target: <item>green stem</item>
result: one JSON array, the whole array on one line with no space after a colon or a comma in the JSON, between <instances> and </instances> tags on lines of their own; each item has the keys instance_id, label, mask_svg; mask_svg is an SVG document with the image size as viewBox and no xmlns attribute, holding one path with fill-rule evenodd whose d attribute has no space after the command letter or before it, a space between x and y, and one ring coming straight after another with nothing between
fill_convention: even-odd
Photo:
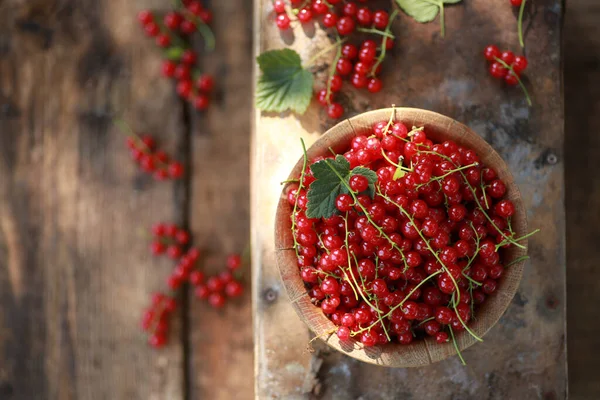
<instances>
[{"instance_id":1,"label":"green stem","mask_svg":"<svg viewBox=\"0 0 600 400\"><path fill-rule=\"evenodd\" d=\"M518 32L519 42L522 48L526 47L525 46L524 43L522 27L524 12L525 5L527 0L523 0L520 7L518 18Z\"/></svg>"},{"instance_id":2,"label":"green stem","mask_svg":"<svg viewBox=\"0 0 600 400\"><path fill-rule=\"evenodd\" d=\"M299 181L299 185L297 190L296 197L292 214L292 224L291 229L294 242L294 248L296 253L297 259L299 256L299 252L298 248L300 244L297 242L295 229L296 225L296 213L298 206L298 200L300 192L303 188L303 182L308 160L306 148L305 144L303 139L301 137L301 143L303 150L303 164L301 173Z\"/></svg>"},{"instance_id":3,"label":"green stem","mask_svg":"<svg viewBox=\"0 0 600 400\"><path fill-rule=\"evenodd\" d=\"M499 62L501 65L510 71L510 73L513 73L517 79L517 81L525 95L527 102L529 106L532 106L532 102L530 97L528 91L520 78L520 76L516 73L512 67L502 60L496 56L495 61Z\"/></svg>"},{"instance_id":4,"label":"green stem","mask_svg":"<svg viewBox=\"0 0 600 400\"><path fill-rule=\"evenodd\" d=\"M445 29L444 10L443 0L439 2L440 14L441 33L441 37L444 38L445 36Z\"/></svg>"},{"instance_id":5,"label":"green stem","mask_svg":"<svg viewBox=\"0 0 600 400\"><path fill-rule=\"evenodd\" d=\"M462 365L466 365L466 363L461 353L455 338L452 328L449 325L449 330L454 346L458 356L460 358Z\"/></svg>"},{"instance_id":6,"label":"green stem","mask_svg":"<svg viewBox=\"0 0 600 400\"><path fill-rule=\"evenodd\" d=\"M375 76L375 73L380 64L382 63L386 55L387 49L386 42L388 39L388 37L384 37L382 40L381 51L379 56L371 71L371 76ZM394 20L397 16L399 11L398 10L394 10L389 19L388 24L384 32L391 33L391 25Z\"/></svg>"},{"instance_id":7,"label":"green stem","mask_svg":"<svg viewBox=\"0 0 600 400\"><path fill-rule=\"evenodd\" d=\"M508 267L520 262L526 260L530 258L530 257L526 255L517 258L504 266L505 269L508 268Z\"/></svg>"},{"instance_id":8,"label":"green stem","mask_svg":"<svg viewBox=\"0 0 600 400\"><path fill-rule=\"evenodd\" d=\"M396 39L394 35L388 32L380 30L373 28L366 28L358 27L356 30L360 32L367 33L371 33L376 34L394 39Z\"/></svg>"},{"instance_id":9,"label":"green stem","mask_svg":"<svg viewBox=\"0 0 600 400\"><path fill-rule=\"evenodd\" d=\"M200 19L195 15L183 8L183 14L188 18L195 24L197 28L199 33L201 34L205 41L205 48L208 52L214 50L215 46L215 38L214 34L210 28L205 22Z\"/></svg>"}]
</instances>

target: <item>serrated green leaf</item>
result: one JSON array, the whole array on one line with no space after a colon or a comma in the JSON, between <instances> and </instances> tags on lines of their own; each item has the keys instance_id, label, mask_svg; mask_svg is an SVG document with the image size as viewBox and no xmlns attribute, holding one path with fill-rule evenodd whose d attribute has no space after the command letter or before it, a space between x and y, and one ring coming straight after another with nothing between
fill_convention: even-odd
<instances>
[{"instance_id":1,"label":"serrated green leaf","mask_svg":"<svg viewBox=\"0 0 600 400\"><path fill-rule=\"evenodd\" d=\"M439 5L438 1L422 0L396 0L397 3L404 12L416 20L417 22L424 23L433 21L437 15L439 11Z\"/></svg>"},{"instance_id":2,"label":"serrated green leaf","mask_svg":"<svg viewBox=\"0 0 600 400\"><path fill-rule=\"evenodd\" d=\"M455 4L460 2L462 0L396 0L396 2L405 13L414 18L417 22L424 23L430 22L434 20L438 13L440 13L441 36L443 37L445 32L444 21L444 4Z\"/></svg>"},{"instance_id":3,"label":"serrated green leaf","mask_svg":"<svg viewBox=\"0 0 600 400\"><path fill-rule=\"evenodd\" d=\"M256 95L256 107L264 111L282 112L290 109L302 115L306 110L312 97L313 83L313 76L311 72L303 68L299 54L292 49L270 50L258 56L257 60L261 73L258 81Z\"/></svg>"},{"instance_id":4,"label":"serrated green leaf","mask_svg":"<svg viewBox=\"0 0 600 400\"><path fill-rule=\"evenodd\" d=\"M335 160L329 159L322 160L310 166L315 180L310 184L307 195L308 200L306 216L310 218L327 218L339 212L335 205L337 195L349 193L349 180L352 175L361 175L366 177L369 183L368 189L365 191L372 199L375 194L375 184L377 180L377 174L373 171L364 167L356 167L350 172L350 165L346 158L341 155L337 155Z\"/></svg>"}]
</instances>

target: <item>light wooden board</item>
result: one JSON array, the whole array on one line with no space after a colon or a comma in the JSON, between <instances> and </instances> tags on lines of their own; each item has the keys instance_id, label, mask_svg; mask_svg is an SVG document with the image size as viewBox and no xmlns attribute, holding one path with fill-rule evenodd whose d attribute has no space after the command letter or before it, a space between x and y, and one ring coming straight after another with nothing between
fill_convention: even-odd
<instances>
[{"instance_id":1,"label":"light wooden board","mask_svg":"<svg viewBox=\"0 0 600 400\"><path fill-rule=\"evenodd\" d=\"M523 280L516 297L506 314L488 334L485 341L463 352L469 366L462 367L456 357L421 369L383 369L361 363L325 349L317 354L305 351L310 335L291 307L278 275L273 248L275 210L281 189L279 185L301 155L300 138L311 144L332 124L321 107L313 103L305 115L256 113L254 124L251 208L252 218L256 395L261 398L305 398L315 395L325 398L387 398L565 398L567 389L565 323L565 283L563 137L563 110L560 42L563 10L560 0L535 1L526 34L527 54L530 61L526 82L534 99L534 107L528 108L519 89L506 89L488 75L482 49L491 42L518 51L515 13L509 4L500 6L490 0L473 0L446 10L447 37L440 39L437 22L421 26L402 14L395 26L396 46L383 69L384 90L376 96L344 88L342 102L349 116L368 110L392 105L419 107L439 112L463 122L485 138L506 160L523 195L531 228L543 229L530 242L531 261L526 264ZM254 53L290 45L306 60L327 44L327 39L320 29L310 32L310 39L299 26L292 35L281 35L273 24L270 1L256 0L255 6L256 39Z\"/></svg>"}]
</instances>

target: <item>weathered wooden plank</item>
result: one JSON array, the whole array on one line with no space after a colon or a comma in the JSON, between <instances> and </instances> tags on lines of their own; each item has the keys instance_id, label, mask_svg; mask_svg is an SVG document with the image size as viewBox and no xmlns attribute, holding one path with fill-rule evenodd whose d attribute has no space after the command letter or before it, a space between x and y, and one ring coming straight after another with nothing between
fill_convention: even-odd
<instances>
[{"instance_id":1,"label":"weathered wooden plank","mask_svg":"<svg viewBox=\"0 0 600 400\"><path fill-rule=\"evenodd\" d=\"M535 1L526 35L527 55L531 64L526 81L535 101L533 107L527 107L521 92L504 87L489 76L481 52L489 42L518 51L514 10L509 5L499 6L488 0L474 0L446 10L447 36L440 39L438 24L419 25L402 14L396 25L396 46L383 71L385 89L376 96L348 89L343 104L350 115L392 104L430 109L462 121L485 138L506 160L523 195L531 228L542 228L542 233L532 238L529 250L531 261L526 265L523 280L513 304L496 327L489 332L484 343L476 345L463 353L469 365L463 368L455 357L423 369L384 369L363 364L326 349L316 358L305 352L308 333L291 308L278 276L273 248L274 211L280 190L278 183L285 178L301 154L300 137L310 144L332 124L317 105L312 104L305 116L256 114L254 127L253 178L261 187L252 194L252 218L257 396L265 398L307 397L306 391L313 391L325 398L512 398L565 398L567 387L565 334L565 285L563 139L563 105L561 88L560 51L562 2L557 0ZM271 22L270 1L255 1L256 53L285 46L280 34ZM285 40L306 58L324 45L324 36L319 29L309 40L300 27ZM321 364L315 380L315 367Z\"/></svg>"},{"instance_id":2,"label":"weathered wooden plank","mask_svg":"<svg viewBox=\"0 0 600 400\"><path fill-rule=\"evenodd\" d=\"M190 225L198 244L207 251L203 267L208 274L223 271L227 254L244 251L249 238L249 164L252 63L251 3L230 1L224 2L212 1L210 5L214 16L213 27L217 41L215 51L202 56L201 68L215 76L215 90L209 110L202 114L190 109L192 166L190 197ZM253 393L252 354L252 322L250 295L250 271L248 266L244 272L246 292L243 297L229 302L220 310L214 310L206 302L197 300L191 292L189 298L190 316L189 333L190 398L217 399L251 398Z\"/></svg>"},{"instance_id":3,"label":"weathered wooden plank","mask_svg":"<svg viewBox=\"0 0 600 400\"><path fill-rule=\"evenodd\" d=\"M8 0L0 3L0 327L0 399L66 399L183 398L183 355L179 327L175 320L172 345L159 354L149 349L139 328L140 312L148 304L150 291L164 288L164 279L172 267L171 262L151 259L145 239L139 237L139 228L146 228L155 220L181 221L181 211L174 200L181 191L181 184L157 183L137 171L124 144L124 137L110 122L115 115L121 115L139 129L156 135L164 148L172 154L184 135L180 108L170 83L160 79L160 58L152 42L144 38L134 18L140 8L162 6L161 0L134 2L107 0L21 2Z\"/></svg>"},{"instance_id":4,"label":"weathered wooden plank","mask_svg":"<svg viewBox=\"0 0 600 400\"><path fill-rule=\"evenodd\" d=\"M570 2L565 21L565 141L567 230L568 296L569 395L572 400L580 400L600 398L600 381L593 372L600 369L600 359L590 349L600 348L600 323L597 319L588 317L596 312L596 305L600 303L600 293L597 289L597 284L600 280L600 254L597 250L597 239L600 235L600 182L592 162L600 157L600 137L597 133L600 128L600 90L596 83L600 77L599 61L600 53L600 41L597 22L600 17L600 4L593 0L586 0L577 2Z\"/></svg>"}]
</instances>

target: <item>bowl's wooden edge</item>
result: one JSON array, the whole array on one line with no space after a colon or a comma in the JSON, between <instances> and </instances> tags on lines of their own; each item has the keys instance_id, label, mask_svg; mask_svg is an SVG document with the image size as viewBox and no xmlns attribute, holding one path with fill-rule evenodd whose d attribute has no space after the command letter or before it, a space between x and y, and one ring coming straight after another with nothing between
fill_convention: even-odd
<instances>
[{"instance_id":1,"label":"bowl's wooden edge","mask_svg":"<svg viewBox=\"0 0 600 400\"><path fill-rule=\"evenodd\" d=\"M392 367L415 367L428 365L456 354L453 343L438 344L430 338L409 345L391 344L383 346L365 347L355 341L349 343L341 342L333 332L336 326L324 315L320 309L312 304L298 270L291 233L290 216L292 209L286 198L288 188L284 188L277 209L275 232L275 243L277 263L282 280L294 308L300 317L314 333L335 349L361 361L377 365ZM499 176L506 184L508 192L506 196L514 202L516 211L513 220L513 228L519 237L527 233L527 218L520 192L505 162L492 147L468 127L450 118L431 111L411 108L387 108L367 112L341 122L330 129L307 150L308 159L328 154L331 146L337 153L348 144L351 138L372 127L374 123L389 119L393 111L395 120L401 121L410 127L415 126L425 126L428 135L436 139L451 139L464 146L475 150L484 164L494 166ZM469 323L469 328L480 337L484 336L497 322L509 306L518 288L522 276L525 260L510 266L501 279L498 291L488 298L478 314L479 318ZM461 331L456 336L458 347L462 351L478 341L466 331ZM527 254L527 240L522 241L524 249L513 246L507 251L507 259L513 260ZM287 179L295 178L302 170L303 158L299 159Z\"/></svg>"}]
</instances>

